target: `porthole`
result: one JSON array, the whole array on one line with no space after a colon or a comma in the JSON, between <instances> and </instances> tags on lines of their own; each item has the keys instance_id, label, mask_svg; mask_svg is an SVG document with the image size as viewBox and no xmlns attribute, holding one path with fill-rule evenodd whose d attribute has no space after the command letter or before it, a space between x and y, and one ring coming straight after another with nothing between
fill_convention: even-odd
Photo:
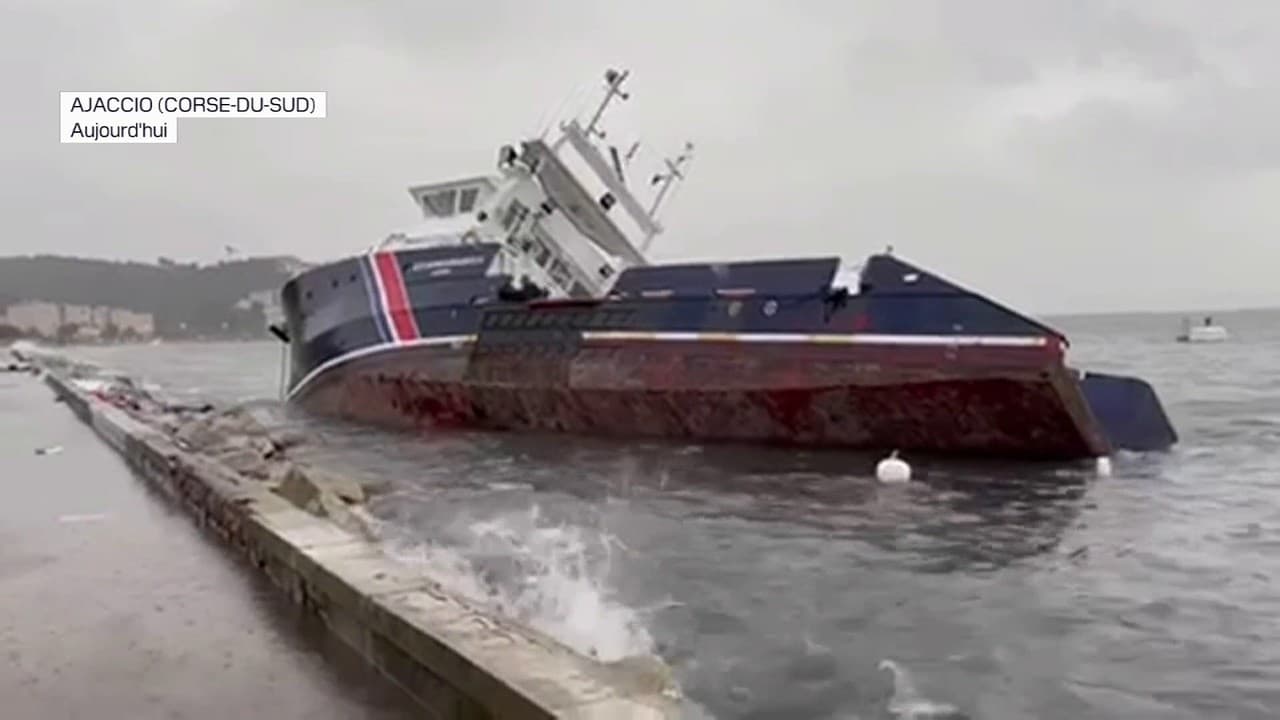
<instances>
[{"instance_id":1,"label":"porthole","mask_svg":"<svg viewBox=\"0 0 1280 720\"><path fill-rule=\"evenodd\" d=\"M736 317L740 314L742 306L741 301L735 300L729 303L727 307L727 312L730 317Z\"/></svg>"},{"instance_id":2,"label":"porthole","mask_svg":"<svg viewBox=\"0 0 1280 720\"><path fill-rule=\"evenodd\" d=\"M777 301L771 299L765 303L762 309L763 314L767 317L771 317L776 314L778 307Z\"/></svg>"}]
</instances>

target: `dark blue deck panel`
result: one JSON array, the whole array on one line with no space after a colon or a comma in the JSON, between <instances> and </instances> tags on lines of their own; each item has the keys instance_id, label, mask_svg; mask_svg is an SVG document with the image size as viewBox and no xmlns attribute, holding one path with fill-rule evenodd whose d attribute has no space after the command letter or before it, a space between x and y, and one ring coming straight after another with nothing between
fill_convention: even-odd
<instances>
[{"instance_id":1,"label":"dark blue deck panel","mask_svg":"<svg viewBox=\"0 0 1280 720\"><path fill-rule=\"evenodd\" d=\"M871 322L877 332L894 333L1006 335L1050 335L1065 341L1065 335L1059 331L975 292L891 255L879 254L869 258L861 274L859 296L867 299Z\"/></svg>"},{"instance_id":2,"label":"dark blue deck panel","mask_svg":"<svg viewBox=\"0 0 1280 720\"><path fill-rule=\"evenodd\" d=\"M713 296L717 290L736 290L749 289L761 295L815 295L828 290L839 264L839 258L818 258L812 259L726 263L717 264L709 263L670 265L654 265L629 268L620 275L613 288L612 293L631 295L646 291L670 290L675 296Z\"/></svg>"},{"instance_id":3,"label":"dark blue deck panel","mask_svg":"<svg viewBox=\"0 0 1280 720\"><path fill-rule=\"evenodd\" d=\"M461 305L474 305L489 301L497 295L499 289L511 279L508 275L482 277L457 277L447 276L433 281L407 285L407 290L416 312L433 308Z\"/></svg>"}]
</instances>

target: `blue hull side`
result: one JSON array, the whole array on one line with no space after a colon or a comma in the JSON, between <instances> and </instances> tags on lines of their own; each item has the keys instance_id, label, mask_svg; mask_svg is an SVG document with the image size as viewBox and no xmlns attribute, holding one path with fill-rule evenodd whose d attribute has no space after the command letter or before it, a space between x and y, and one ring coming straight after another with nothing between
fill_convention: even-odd
<instances>
[{"instance_id":1,"label":"blue hull side","mask_svg":"<svg viewBox=\"0 0 1280 720\"><path fill-rule=\"evenodd\" d=\"M514 302L500 297L499 289L511 279L484 273L499 249L493 245L398 249L375 258L359 256L317 267L292 279L282 291L292 362L290 388L293 395L350 359L373 353L404 352L430 345L472 343L482 351L497 334L517 333L527 358L569 352L585 337L687 336L717 342L732 338L808 343L851 348L830 357L830 372L847 366L878 373L904 388L955 374L958 345L1000 347L1031 343L1042 347L1059 402L1078 409L1081 435L1093 451L1164 449L1178 440L1152 388L1141 380L1093 374L1078 382L1061 360L1068 340L1059 332L998 303L890 255L873 255L865 264L858 289L833 287L838 258L708 264L660 265L631 268L622 273L608 298L597 300ZM926 363L909 354L869 361L848 342L939 348L941 354ZM966 371L999 375L1010 371L1010 352L993 351L987 361ZM647 351L618 349L622 358L641 363ZM735 351L762 360L759 341ZM569 304L577 310L556 313L549 308ZM469 392L463 377L458 392Z\"/></svg>"},{"instance_id":2,"label":"blue hull side","mask_svg":"<svg viewBox=\"0 0 1280 720\"><path fill-rule=\"evenodd\" d=\"M1146 382L1137 378L1105 374L1086 373L1080 382L1083 393L1094 417L1113 447L1139 452L1165 450L1177 443L1178 437L1154 389Z\"/></svg>"}]
</instances>

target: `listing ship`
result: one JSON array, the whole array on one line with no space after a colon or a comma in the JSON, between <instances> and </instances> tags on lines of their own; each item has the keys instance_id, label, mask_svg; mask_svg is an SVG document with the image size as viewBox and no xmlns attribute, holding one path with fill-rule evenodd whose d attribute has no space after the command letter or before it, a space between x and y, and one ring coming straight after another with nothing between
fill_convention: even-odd
<instances>
[{"instance_id":1,"label":"listing ship","mask_svg":"<svg viewBox=\"0 0 1280 720\"><path fill-rule=\"evenodd\" d=\"M850 273L836 256L699 263L649 263L645 251L663 229L656 215L670 188L683 179L692 158L692 144L645 181L656 191L648 208L628 184L626 154L602 142L601 120L610 104L629 98L623 88L628 72L607 71L604 98L586 126L574 118L559 125L556 139L534 138L499 149L498 173L409 188L424 217L421 226L391 236L358 255L305 270L282 287L283 323L272 329L290 348L287 400L311 412L400 429L477 428L703 441L726 441L1053 460L1101 457L1120 449L1146 451L1170 448L1178 439L1152 387L1138 378L1079 372L1066 364L1067 339L1062 333L886 251L872 255Z\"/></svg>"}]
</instances>

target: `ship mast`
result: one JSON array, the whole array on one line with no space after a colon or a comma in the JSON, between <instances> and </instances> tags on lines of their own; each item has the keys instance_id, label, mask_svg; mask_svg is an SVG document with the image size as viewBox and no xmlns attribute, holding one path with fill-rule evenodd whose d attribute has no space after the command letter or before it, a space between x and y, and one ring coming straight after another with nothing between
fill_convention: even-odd
<instances>
[{"instance_id":1,"label":"ship mast","mask_svg":"<svg viewBox=\"0 0 1280 720\"><path fill-rule=\"evenodd\" d=\"M627 185L623 169L625 163L619 156L615 147L609 147L611 164L591 141L593 137L604 141L607 135L601 126L601 120L609 106L616 100L630 100L630 94L621 87L631 74L629 70L607 69L604 74L607 91L584 128L576 119L561 124L562 135L551 145L551 151L556 154L566 142L576 150L607 188L607 194L600 199L606 210L615 203L620 205L638 226L641 234L636 252L642 257L653 239L664 230L656 219L656 213L675 182L683 179L692 155L693 143L686 143L683 152L674 159L664 159L665 170L653 176L650 185L660 186L650 207L646 209ZM638 141L626 153L625 160L629 161L638 149Z\"/></svg>"},{"instance_id":2,"label":"ship mast","mask_svg":"<svg viewBox=\"0 0 1280 720\"><path fill-rule=\"evenodd\" d=\"M630 70L617 71L609 68L605 73L605 78L607 85L607 91L599 106L586 127L585 133L589 138L593 134L602 139L606 138L606 133L602 130L598 129L597 125L607 107L616 96L625 101L631 96L621 88L622 84L629 76Z\"/></svg>"},{"instance_id":3,"label":"ship mast","mask_svg":"<svg viewBox=\"0 0 1280 720\"><path fill-rule=\"evenodd\" d=\"M657 212L672 185L678 180L684 180L682 169L692 160L693 146L692 142L686 142L683 152L674 159L664 159L664 163L667 169L665 173L654 174L651 184L661 184L649 211L649 216L656 222ZM646 253L655 235L651 234L646 237L640 250Z\"/></svg>"}]
</instances>

